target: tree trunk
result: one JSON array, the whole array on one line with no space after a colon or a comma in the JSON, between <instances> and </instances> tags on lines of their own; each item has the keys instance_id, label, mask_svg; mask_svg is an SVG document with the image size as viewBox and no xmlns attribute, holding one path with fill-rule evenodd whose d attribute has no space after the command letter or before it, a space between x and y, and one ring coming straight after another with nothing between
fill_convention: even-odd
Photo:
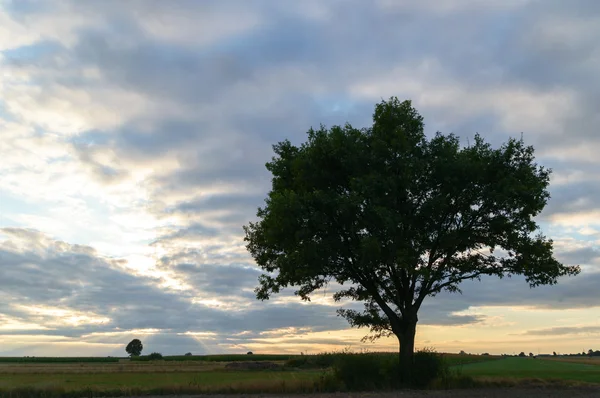
<instances>
[{"instance_id":1,"label":"tree trunk","mask_svg":"<svg viewBox=\"0 0 600 398\"><path fill-rule=\"evenodd\" d=\"M413 320L405 323L402 329L397 335L400 345L399 349L400 381L401 384L405 385L410 384L413 365L414 348L417 320Z\"/></svg>"}]
</instances>

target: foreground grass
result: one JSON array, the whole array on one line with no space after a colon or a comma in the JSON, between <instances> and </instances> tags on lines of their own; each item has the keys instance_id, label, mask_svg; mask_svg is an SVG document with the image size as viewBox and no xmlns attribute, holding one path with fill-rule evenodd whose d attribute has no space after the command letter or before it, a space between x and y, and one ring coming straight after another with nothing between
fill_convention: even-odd
<instances>
[{"instance_id":1,"label":"foreground grass","mask_svg":"<svg viewBox=\"0 0 600 398\"><path fill-rule=\"evenodd\" d=\"M279 385L283 382L312 382L319 379L321 372L309 371L296 372L292 371L211 371L196 373L111 373L89 374L22 374L0 375L0 390L7 390L28 387L35 389L44 389L61 388L67 391L83 390L87 388L102 390L127 389L154 390L152 389L184 387L189 389L208 390L218 390L224 387L230 387L244 390L245 387L251 389L259 385L268 386Z\"/></svg>"},{"instance_id":2,"label":"foreground grass","mask_svg":"<svg viewBox=\"0 0 600 398\"><path fill-rule=\"evenodd\" d=\"M481 362L463 365L457 369L459 373L477 378L520 379L565 380L586 382L587 383L600 383L600 367L588 364L574 363L527 358L516 358L512 357L494 361Z\"/></svg>"}]
</instances>

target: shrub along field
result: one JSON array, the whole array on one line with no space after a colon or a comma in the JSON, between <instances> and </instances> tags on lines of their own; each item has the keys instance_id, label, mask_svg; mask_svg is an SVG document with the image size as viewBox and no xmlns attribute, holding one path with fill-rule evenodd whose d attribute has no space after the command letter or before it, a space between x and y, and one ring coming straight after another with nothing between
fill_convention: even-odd
<instances>
[{"instance_id":1,"label":"shrub along field","mask_svg":"<svg viewBox=\"0 0 600 398\"><path fill-rule=\"evenodd\" d=\"M105 363L104 358L98 360L67 363L63 360L32 363L6 362L0 365L0 397L5 397L112 396L215 393L283 393L379 390L397 388L397 353L331 353L316 355L288 356L279 355L275 356L246 355L230 356L186 357L182 360L176 360L184 357L167 357L159 361L133 361ZM444 388L518 384L519 380L570 380L589 383L600 383L600 366L540 359L442 354L423 352L416 355L411 384L417 388ZM233 362L243 365L244 360L259 363L271 362L278 365L273 370L229 369L226 364Z\"/></svg>"}]
</instances>

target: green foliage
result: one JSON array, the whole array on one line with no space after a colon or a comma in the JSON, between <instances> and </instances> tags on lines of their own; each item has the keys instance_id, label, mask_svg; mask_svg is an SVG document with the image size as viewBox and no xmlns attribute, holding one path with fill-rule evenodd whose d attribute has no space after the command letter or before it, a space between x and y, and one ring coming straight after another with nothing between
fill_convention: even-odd
<instances>
[{"instance_id":1,"label":"green foliage","mask_svg":"<svg viewBox=\"0 0 600 398\"><path fill-rule=\"evenodd\" d=\"M441 379L445 380L451 377L448 364L442 355L430 350L415 352L410 371L410 380L402 384L400 376L401 371L398 354L364 353L360 354L344 353L334 355L333 373L336 379L344 385L347 389L355 391L395 389L406 386L414 388L427 388L436 380Z\"/></svg>"},{"instance_id":2,"label":"green foliage","mask_svg":"<svg viewBox=\"0 0 600 398\"><path fill-rule=\"evenodd\" d=\"M147 356L148 358L148 360L162 360L163 358L162 354L157 352L153 352Z\"/></svg>"},{"instance_id":3,"label":"green foliage","mask_svg":"<svg viewBox=\"0 0 600 398\"><path fill-rule=\"evenodd\" d=\"M324 369L332 367L340 355L343 355L343 353L325 353L310 355L303 355L294 357L289 359L285 362L285 366L290 368L311 369Z\"/></svg>"},{"instance_id":4,"label":"green foliage","mask_svg":"<svg viewBox=\"0 0 600 398\"><path fill-rule=\"evenodd\" d=\"M403 369L407 369L413 349L417 315L424 299L444 291L457 292L462 281L477 279L484 275L499 276L523 275L531 287L557 283L558 277L579 274L579 266L564 266L553 257L553 241L542 235L534 219L544 208L549 197L550 170L535 164L533 147L513 138L496 150L478 134L468 147L461 147L458 136L439 133L429 140L423 132L423 119L409 102L391 98L376 105L371 128L357 129L349 125L308 130L308 141L297 147L286 140L273 146L275 157L265 166L272 174L272 188L265 201L266 205L257 212L258 221L244 227L248 251L264 272L256 290L257 298L264 300L288 286L297 286L295 294L305 300L332 280L345 287L333 295L335 300L349 299L365 303L364 311L340 310L339 314L347 319L352 326L370 328L372 338L395 334L400 340Z\"/></svg>"},{"instance_id":5,"label":"green foliage","mask_svg":"<svg viewBox=\"0 0 600 398\"><path fill-rule=\"evenodd\" d=\"M285 362L285 367L289 368L304 369L322 369L331 368L341 356L348 353L343 351L341 352L335 352L296 356L289 359ZM446 354L435 354L440 356L445 364L450 367L467 364L481 362L502 359L498 356L490 356ZM361 355L372 355L380 358L384 358L384 361L398 361L398 352L374 352ZM426 353L430 350L424 350Z\"/></svg>"},{"instance_id":6,"label":"green foliage","mask_svg":"<svg viewBox=\"0 0 600 398\"><path fill-rule=\"evenodd\" d=\"M138 339L134 339L126 346L125 350L131 357L135 357L140 356L143 349L143 345L141 341Z\"/></svg>"},{"instance_id":7,"label":"green foliage","mask_svg":"<svg viewBox=\"0 0 600 398\"><path fill-rule=\"evenodd\" d=\"M435 379L446 379L450 376L448 363L445 361L444 357L431 350L424 350L422 351L416 352L413 358L413 368L411 374L412 379L411 382L412 386L419 388L427 388Z\"/></svg>"},{"instance_id":8,"label":"green foliage","mask_svg":"<svg viewBox=\"0 0 600 398\"><path fill-rule=\"evenodd\" d=\"M348 353L337 356L333 369L335 378L342 383L348 390L357 391L388 389L392 387L393 381L398 378L398 366L394 366L394 361L384 356L380 356L375 354L358 354ZM395 362L397 363L397 357Z\"/></svg>"}]
</instances>

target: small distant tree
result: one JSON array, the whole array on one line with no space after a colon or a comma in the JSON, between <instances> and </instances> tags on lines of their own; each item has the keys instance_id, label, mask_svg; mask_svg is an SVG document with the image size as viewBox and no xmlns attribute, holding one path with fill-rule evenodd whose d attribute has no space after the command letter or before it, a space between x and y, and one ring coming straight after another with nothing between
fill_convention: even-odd
<instances>
[{"instance_id":1,"label":"small distant tree","mask_svg":"<svg viewBox=\"0 0 600 398\"><path fill-rule=\"evenodd\" d=\"M247 351L247 355L253 355L253 352L249 351L248 353Z\"/></svg>"},{"instance_id":2,"label":"small distant tree","mask_svg":"<svg viewBox=\"0 0 600 398\"><path fill-rule=\"evenodd\" d=\"M522 357L526 357L526 354L523 352L522 352L517 356Z\"/></svg>"},{"instance_id":3,"label":"small distant tree","mask_svg":"<svg viewBox=\"0 0 600 398\"><path fill-rule=\"evenodd\" d=\"M126 347L125 349L127 353L131 356L137 356L141 355L143 349L143 345L141 341L138 339L133 339Z\"/></svg>"},{"instance_id":4,"label":"small distant tree","mask_svg":"<svg viewBox=\"0 0 600 398\"><path fill-rule=\"evenodd\" d=\"M192 354L193 353L189 352L184 355L186 356L192 356Z\"/></svg>"},{"instance_id":5,"label":"small distant tree","mask_svg":"<svg viewBox=\"0 0 600 398\"><path fill-rule=\"evenodd\" d=\"M534 354L530 352L529 355L529 357L533 357L534 355Z\"/></svg>"},{"instance_id":6,"label":"small distant tree","mask_svg":"<svg viewBox=\"0 0 600 398\"><path fill-rule=\"evenodd\" d=\"M553 356L557 356L557 354L554 350L553 355Z\"/></svg>"}]
</instances>

